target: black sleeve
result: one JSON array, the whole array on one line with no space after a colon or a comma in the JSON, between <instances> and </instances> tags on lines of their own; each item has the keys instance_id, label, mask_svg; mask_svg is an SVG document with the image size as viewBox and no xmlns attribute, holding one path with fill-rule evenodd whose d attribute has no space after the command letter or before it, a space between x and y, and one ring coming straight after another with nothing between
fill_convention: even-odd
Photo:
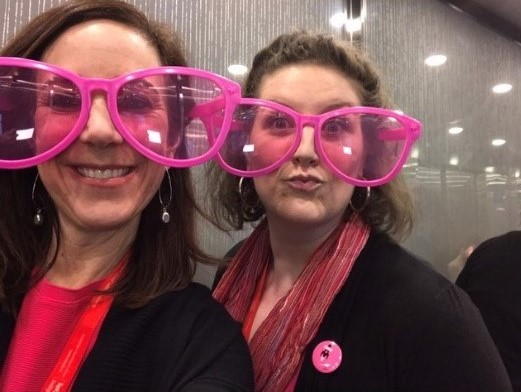
<instances>
[{"instance_id":1,"label":"black sleeve","mask_svg":"<svg viewBox=\"0 0 521 392\"><path fill-rule=\"evenodd\" d=\"M189 380L181 389L176 388L171 391L194 392L246 392L254 390L253 377L253 370L249 350L239 324L232 320L222 305L215 303L200 311L198 317L192 324L187 345L185 346L179 362L183 361L183 370L178 367L185 377L191 372L194 376L185 378Z\"/></svg>"}]
</instances>

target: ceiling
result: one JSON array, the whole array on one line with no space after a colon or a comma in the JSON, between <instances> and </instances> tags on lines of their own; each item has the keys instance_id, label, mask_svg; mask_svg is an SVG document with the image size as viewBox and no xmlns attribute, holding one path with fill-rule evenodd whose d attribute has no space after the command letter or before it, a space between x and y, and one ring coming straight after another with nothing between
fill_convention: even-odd
<instances>
[{"instance_id":1,"label":"ceiling","mask_svg":"<svg viewBox=\"0 0 521 392\"><path fill-rule=\"evenodd\" d=\"M482 23L487 25L497 31L521 44L521 0L444 0L451 4L473 16Z\"/></svg>"}]
</instances>

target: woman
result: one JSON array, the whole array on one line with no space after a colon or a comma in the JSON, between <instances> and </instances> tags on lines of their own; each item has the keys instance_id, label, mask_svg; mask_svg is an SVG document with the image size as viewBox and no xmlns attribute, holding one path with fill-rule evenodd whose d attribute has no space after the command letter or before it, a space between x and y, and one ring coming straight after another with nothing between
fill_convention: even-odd
<instances>
[{"instance_id":1,"label":"woman","mask_svg":"<svg viewBox=\"0 0 521 392\"><path fill-rule=\"evenodd\" d=\"M221 173L214 183L217 218L238 230L247 222L261 222L238 249L213 294L243 326L253 359L257 391L507 391L511 388L503 365L479 314L464 293L398 245L391 237L398 238L408 232L412 221L411 199L398 174L421 127L416 120L384 108L389 107L376 72L360 52L324 36L298 32L280 36L256 55L245 83L246 97L235 111L231 131L220 153L220 162L229 172L243 177Z\"/></svg>"},{"instance_id":2,"label":"woman","mask_svg":"<svg viewBox=\"0 0 521 392\"><path fill-rule=\"evenodd\" d=\"M488 239L481 243L469 256L460 273L457 277L456 284L466 291L479 310L503 360L511 381L514 392L521 392L521 309L518 305L518 299L521 295L521 264L518 259L521 249L521 231L515 230Z\"/></svg>"},{"instance_id":3,"label":"woman","mask_svg":"<svg viewBox=\"0 0 521 392\"><path fill-rule=\"evenodd\" d=\"M0 391L251 391L253 376L247 347L238 326L202 286L191 283L195 261L209 261L196 244L194 232L196 205L188 171L180 168L165 169L165 165L184 167L209 158L213 152L193 148L190 110L198 107L200 96L181 94L193 85L226 91L216 101L222 103L229 99L226 80L187 67L177 35L152 22L133 6L118 0L79 0L65 3L34 18L3 50L0 60L0 103L3 147L0 151L1 167L18 170L0 170L0 330Z\"/></svg>"}]
</instances>

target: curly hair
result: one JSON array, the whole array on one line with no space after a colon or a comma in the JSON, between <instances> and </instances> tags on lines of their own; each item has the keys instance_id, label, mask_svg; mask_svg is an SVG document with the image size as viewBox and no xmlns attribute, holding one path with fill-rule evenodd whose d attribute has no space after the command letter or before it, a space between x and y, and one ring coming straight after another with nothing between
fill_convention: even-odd
<instances>
[{"instance_id":1,"label":"curly hair","mask_svg":"<svg viewBox=\"0 0 521 392\"><path fill-rule=\"evenodd\" d=\"M196 214L200 209L195 202L195 192L188 169L168 169L173 185L170 212L175 218L167 226L160 221L161 206L158 197L153 197L142 213L130 261L121 279L114 288L116 301L123 306L136 307L144 305L151 299L165 292L185 287L192 279L195 272L195 262L209 262L213 260L202 251L196 241ZM45 209L45 224L39 227L33 224L34 206L31 196L37 172L35 167L18 170L0 170L0 266L0 305L8 312L15 314L22 298L30 285L31 272L38 270L42 275L52 267L57 255L48 263L53 237L59 241L60 228L54 203L44 187L38 182L34 194ZM182 43L176 34L165 26L151 21L138 9L125 1L117 0L73 0L42 13L30 21L1 51L2 56L24 57L39 60L51 44L68 28L94 19L107 19L119 22L139 32L157 51L163 65L187 66ZM166 173L163 182L168 181Z\"/></svg>"},{"instance_id":2,"label":"curly hair","mask_svg":"<svg viewBox=\"0 0 521 392\"><path fill-rule=\"evenodd\" d=\"M300 64L312 64L331 68L339 71L347 77L358 82L354 84L363 106L391 108L391 100L382 85L380 76L365 54L355 46L323 34L316 34L304 31L298 31L281 35L256 54L244 85L244 95L248 97L257 97L263 78L286 66ZM404 239L410 232L414 218L414 210L411 196L402 177L398 176L392 181L384 185L371 188L367 201L368 192L366 188L355 187L350 205L346 206L344 218L349 219L355 209L359 210L363 220L372 227L390 234L396 239ZM219 169L216 165L211 165L208 177L210 193L211 213L221 229L242 229L245 222L256 222L265 215L265 210L255 190L252 180L245 178L241 180Z\"/></svg>"}]
</instances>

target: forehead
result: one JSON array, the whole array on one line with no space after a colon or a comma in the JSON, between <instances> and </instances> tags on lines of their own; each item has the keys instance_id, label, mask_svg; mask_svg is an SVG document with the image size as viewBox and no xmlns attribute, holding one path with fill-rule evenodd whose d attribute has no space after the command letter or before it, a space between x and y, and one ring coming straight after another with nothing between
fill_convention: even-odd
<instances>
[{"instance_id":1,"label":"forehead","mask_svg":"<svg viewBox=\"0 0 521 392\"><path fill-rule=\"evenodd\" d=\"M83 76L100 77L112 77L138 69L161 65L159 54L156 48L149 43L142 33L131 27L122 23L105 19L99 19L86 22L73 26L65 31L47 48L42 57L42 61L57 65L77 73Z\"/></svg>"},{"instance_id":2,"label":"forehead","mask_svg":"<svg viewBox=\"0 0 521 392\"><path fill-rule=\"evenodd\" d=\"M287 105L301 112L314 112L323 107L340 106L361 106L360 88L359 83L331 67L312 64L287 65L286 66L264 76L261 81L259 88L259 98L271 100Z\"/></svg>"}]
</instances>

